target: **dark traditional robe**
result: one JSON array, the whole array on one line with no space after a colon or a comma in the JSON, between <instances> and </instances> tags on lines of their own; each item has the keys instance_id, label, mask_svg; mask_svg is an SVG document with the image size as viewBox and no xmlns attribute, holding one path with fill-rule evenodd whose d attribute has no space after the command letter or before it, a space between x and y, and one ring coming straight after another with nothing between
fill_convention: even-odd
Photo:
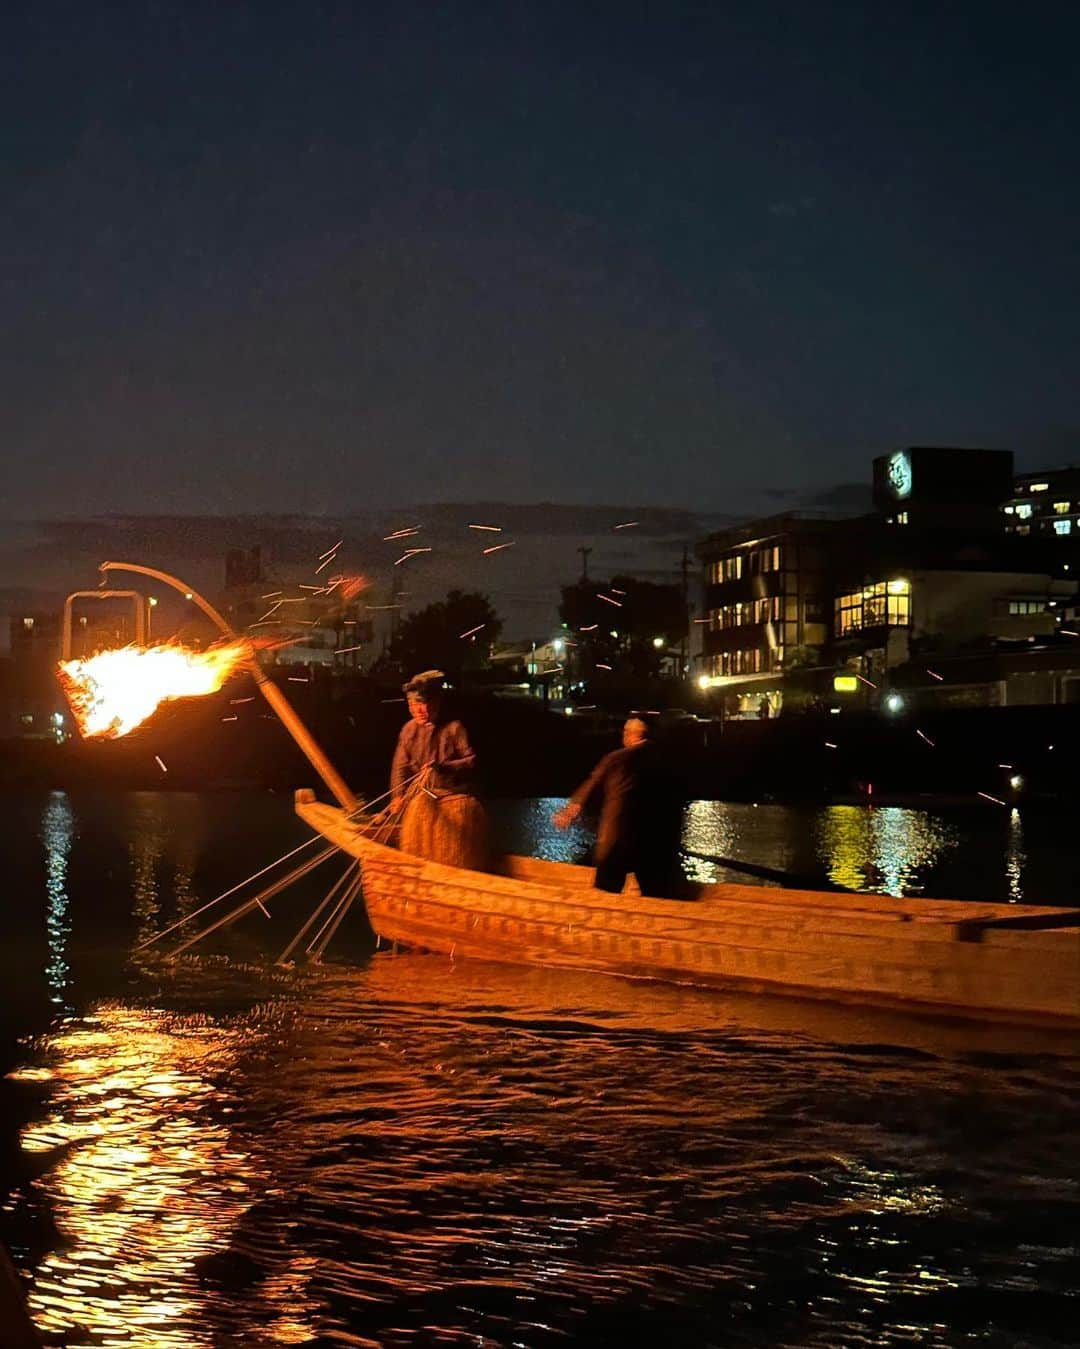
<instances>
[{"instance_id":1,"label":"dark traditional robe","mask_svg":"<svg viewBox=\"0 0 1080 1349\"><path fill-rule=\"evenodd\" d=\"M653 744L646 742L607 754L571 798L588 814L600 806L595 852L598 888L621 890L627 873L635 872L644 893L669 893L680 839L683 797L669 770L663 753Z\"/></svg>"},{"instance_id":2,"label":"dark traditional robe","mask_svg":"<svg viewBox=\"0 0 1080 1349\"><path fill-rule=\"evenodd\" d=\"M427 765L433 765L424 785L437 795L472 793L476 756L470 745L464 726L457 720L423 725L411 720L401 729L391 769L391 791L394 798L402 796L408 782Z\"/></svg>"}]
</instances>

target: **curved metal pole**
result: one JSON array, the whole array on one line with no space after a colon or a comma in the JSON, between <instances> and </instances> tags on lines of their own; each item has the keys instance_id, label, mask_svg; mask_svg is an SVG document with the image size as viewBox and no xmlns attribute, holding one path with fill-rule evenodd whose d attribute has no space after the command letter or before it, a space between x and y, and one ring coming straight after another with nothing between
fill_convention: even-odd
<instances>
[{"instance_id":1,"label":"curved metal pole","mask_svg":"<svg viewBox=\"0 0 1080 1349\"><path fill-rule=\"evenodd\" d=\"M257 687L339 804L348 811L356 810L358 803L356 798L278 686L266 675L249 644L245 663L255 680ZM168 573L138 564L108 561L99 565L102 573L117 570L144 575L170 586L196 604L225 636L235 641L243 640L214 606L195 590Z\"/></svg>"}]
</instances>

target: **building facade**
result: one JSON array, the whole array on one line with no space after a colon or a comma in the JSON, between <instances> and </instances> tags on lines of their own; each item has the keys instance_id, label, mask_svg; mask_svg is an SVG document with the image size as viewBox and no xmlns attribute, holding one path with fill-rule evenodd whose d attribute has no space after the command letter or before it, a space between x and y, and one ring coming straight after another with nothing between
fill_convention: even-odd
<instances>
[{"instance_id":1,"label":"building facade","mask_svg":"<svg viewBox=\"0 0 1080 1349\"><path fill-rule=\"evenodd\" d=\"M1012 493L1002 506L1006 532L1019 536L1080 540L1080 467L1070 467L1019 475L1014 480Z\"/></svg>"},{"instance_id":2,"label":"building facade","mask_svg":"<svg viewBox=\"0 0 1080 1349\"><path fill-rule=\"evenodd\" d=\"M875 512L852 520L821 519L798 513L770 517L712 535L699 543L705 606L703 649L697 676L701 687L722 690L729 715L768 715L785 705L818 704L838 688L872 702L900 669L942 653L968 657L980 652L1029 650L1057 642L1076 609L1076 569L1062 559L1058 504L1080 507L1080 471L1073 494L1037 476L1025 486L1026 502L1046 494L1048 527L1037 531L1002 530L1003 509L1019 500L1009 451L912 448L877 457L873 464Z\"/></svg>"},{"instance_id":3,"label":"building facade","mask_svg":"<svg viewBox=\"0 0 1080 1349\"><path fill-rule=\"evenodd\" d=\"M830 636L832 583L831 552L844 523L795 511L712 534L698 543L697 552L703 566L704 619L697 679L714 686L725 682L744 701L753 700L756 709L763 697L778 711L783 675L788 669L816 661Z\"/></svg>"},{"instance_id":4,"label":"building facade","mask_svg":"<svg viewBox=\"0 0 1080 1349\"><path fill-rule=\"evenodd\" d=\"M61 654L61 619L59 613L34 611L12 615L9 620L10 676L8 683L8 734L20 737L61 739L65 722L66 705L55 673Z\"/></svg>"}]
</instances>

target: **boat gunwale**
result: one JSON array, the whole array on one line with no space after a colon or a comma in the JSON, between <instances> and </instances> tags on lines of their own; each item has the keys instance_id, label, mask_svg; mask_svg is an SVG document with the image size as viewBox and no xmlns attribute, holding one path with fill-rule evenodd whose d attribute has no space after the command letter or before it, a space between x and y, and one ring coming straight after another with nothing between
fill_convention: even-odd
<instances>
[{"instance_id":1,"label":"boat gunwale","mask_svg":"<svg viewBox=\"0 0 1080 1349\"><path fill-rule=\"evenodd\" d=\"M497 872L480 872L431 861L367 837L359 824L348 819L342 809L318 803L297 802L298 815L325 837L311 815L328 811L330 822L353 835L350 844L389 868L422 872L434 868L445 874L438 877L452 883L498 894L502 887L514 886L515 894L503 893L507 900L530 900L561 905L578 903L592 911L632 912L645 916L693 916L700 922L719 923L721 915L710 912L713 905L724 905L730 918L733 907L743 904L752 909L763 906L800 914L829 913L857 921L861 916L873 922L894 922L918 928L990 928L996 919L1046 918L1045 933L1068 932L1080 918L1080 908L1072 906L1030 905L976 901L898 897L869 892L851 894L722 883L700 886L698 896L688 901L647 897L631 893L609 898L608 893L581 884L580 879L567 883L567 889L582 891L573 895L544 893L558 890L557 881ZM555 867L576 865L509 854L507 858ZM538 887L540 894L522 893L522 887ZM1059 928L1052 925L1055 917L1065 920Z\"/></svg>"}]
</instances>

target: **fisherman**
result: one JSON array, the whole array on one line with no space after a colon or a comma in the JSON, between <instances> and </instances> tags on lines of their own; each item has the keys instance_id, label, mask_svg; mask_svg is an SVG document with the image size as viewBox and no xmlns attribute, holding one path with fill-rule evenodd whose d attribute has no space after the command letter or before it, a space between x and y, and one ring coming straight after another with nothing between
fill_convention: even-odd
<instances>
[{"instance_id":1,"label":"fisherman","mask_svg":"<svg viewBox=\"0 0 1080 1349\"><path fill-rule=\"evenodd\" d=\"M391 767L391 814L401 815L400 850L452 866L482 871L488 864L487 820L474 789L476 757L462 722L444 716L445 674L440 670L427 670L403 684L411 719L401 729Z\"/></svg>"},{"instance_id":2,"label":"fisherman","mask_svg":"<svg viewBox=\"0 0 1080 1349\"><path fill-rule=\"evenodd\" d=\"M624 723L621 749L608 753L552 820L560 828L566 828L598 800L602 800L595 851L595 888L616 894L622 892L628 873L634 873L643 896L674 897L680 887L677 864L682 815L682 799L659 746L651 740L649 724L634 715Z\"/></svg>"}]
</instances>

